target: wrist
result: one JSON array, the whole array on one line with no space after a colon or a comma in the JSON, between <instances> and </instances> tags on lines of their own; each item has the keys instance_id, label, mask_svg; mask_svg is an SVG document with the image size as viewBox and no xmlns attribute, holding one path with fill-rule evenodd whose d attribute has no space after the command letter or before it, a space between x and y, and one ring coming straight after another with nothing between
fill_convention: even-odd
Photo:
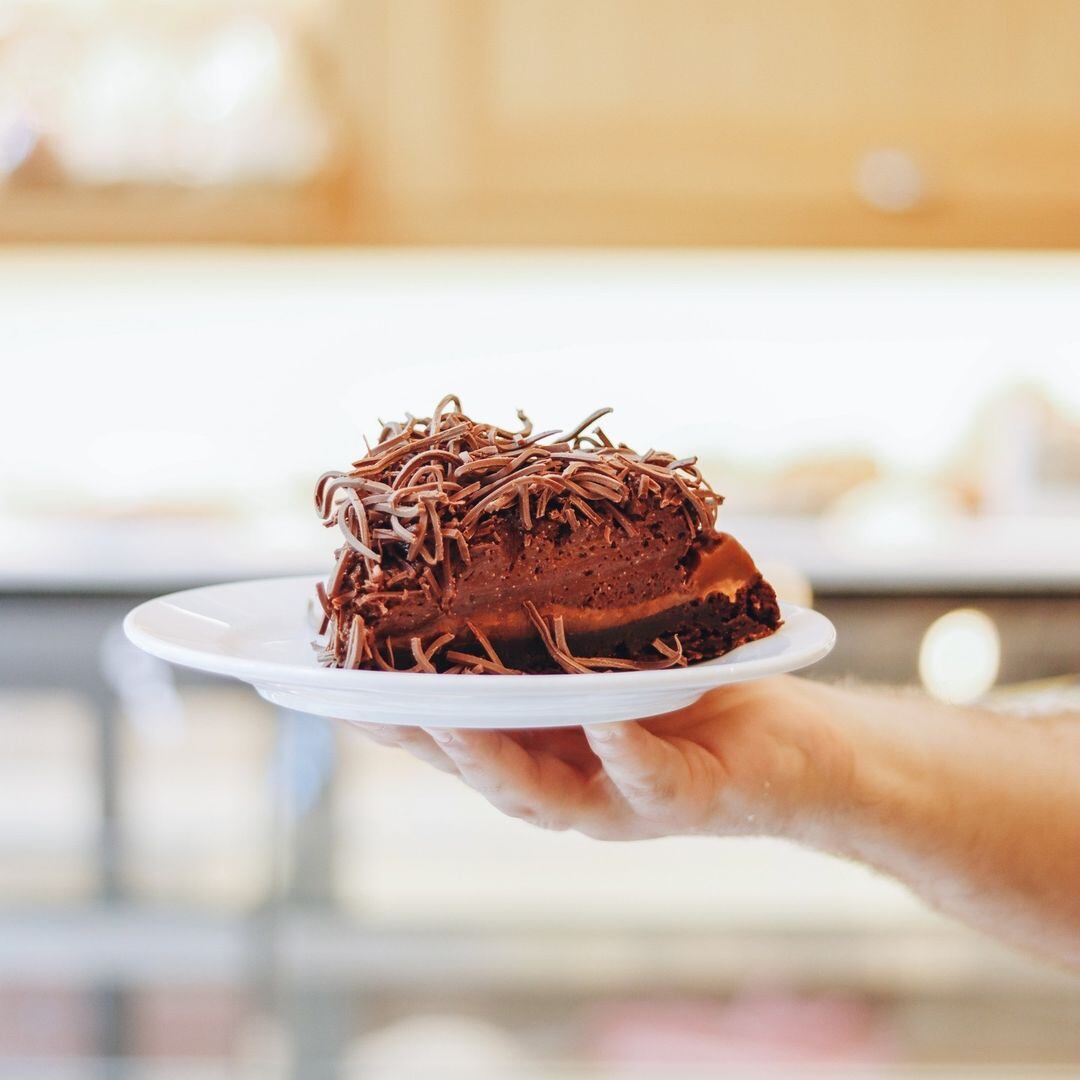
<instances>
[{"instance_id":1,"label":"wrist","mask_svg":"<svg viewBox=\"0 0 1080 1080\"><path fill-rule=\"evenodd\" d=\"M713 831L724 836L736 832L775 836L823 847L825 832L838 824L853 796L854 768L858 738L857 716L844 690L801 678L785 676L742 685L716 694L716 723L721 745L720 754L729 775Z\"/></svg>"},{"instance_id":2,"label":"wrist","mask_svg":"<svg viewBox=\"0 0 1080 1080\"><path fill-rule=\"evenodd\" d=\"M862 785L863 777L859 763L866 751L868 740L855 694L843 688L809 680L785 679L789 705L783 712L787 729L779 734L794 751L787 781L781 788L788 793L788 803L779 836L818 847L834 848L851 820L853 808L863 799Z\"/></svg>"},{"instance_id":3,"label":"wrist","mask_svg":"<svg viewBox=\"0 0 1080 1080\"><path fill-rule=\"evenodd\" d=\"M950 739L954 738L961 712L935 703L916 693L900 690L889 692L816 684L817 701L833 752L822 756L832 764L826 771L824 787L813 804L818 812L797 822L798 839L822 850L878 864L898 837L908 846L917 837L932 837L939 832L942 796L952 787L948 773Z\"/></svg>"}]
</instances>

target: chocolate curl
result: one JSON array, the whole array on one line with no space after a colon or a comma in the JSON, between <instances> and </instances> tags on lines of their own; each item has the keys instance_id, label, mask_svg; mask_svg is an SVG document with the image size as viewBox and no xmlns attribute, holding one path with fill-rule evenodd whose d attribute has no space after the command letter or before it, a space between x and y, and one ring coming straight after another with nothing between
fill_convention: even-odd
<instances>
[{"instance_id":1,"label":"chocolate curl","mask_svg":"<svg viewBox=\"0 0 1080 1080\"><path fill-rule=\"evenodd\" d=\"M349 564L351 561L350 550L348 547L341 549L337 564L327 592L330 599L332 599L338 594L339 590L349 568Z\"/></svg>"},{"instance_id":2,"label":"chocolate curl","mask_svg":"<svg viewBox=\"0 0 1080 1080\"><path fill-rule=\"evenodd\" d=\"M384 671L394 671L398 670L395 666L394 661L393 648L388 640L385 644L386 648L387 658L384 659L377 648L373 652L373 660L378 668Z\"/></svg>"},{"instance_id":3,"label":"chocolate curl","mask_svg":"<svg viewBox=\"0 0 1080 1080\"><path fill-rule=\"evenodd\" d=\"M410 649L417 662L414 670L435 674L436 670L431 661L432 656L447 643L453 639L454 634L443 634L434 640L431 645L424 649L420 637L411 637L410 642Z\"/></svg>"},{"instance_id":4,"label":"chocolate curl","mask_svg":"<svg viewBox=\"0 0 1080 1080\"><path fill-rule=\"evenodd\" d=\"M533 524L530 512L529 492L527 486L522 485L518 490L519 507L522 524L525 530L531 531Z\"/></svg>"},{"instance_id":5,"label":"chocolate curl","mask_svg":"<svg viewBox=\"0 0 1080 1080\"><path fill-rule=\"evenodd\" d=\"M333 499L334 495L343 490L374 492L375 501L380 494L391 491L390 486L370 479L346 476L340 476L329 481L323 486L320 513L324 520L332 519L334 514Z\"/></svg>"},{"instance_id":6,"label":"chocolate curl","mask_svg":"<svg viewBox=\"0 0 1080 1080\"><path fill-rule=\"evenodd\" d=\"M612 407L604 407L595 411L578 424L576 427L561 435L557 441L571 443L588 427L600 418L613 412Z\"/></svg>"},{"instance_id":7,"label":"chocolate curl","mask_svg":"<svg viewBox=\"0 0 1080 1080\"><path fill-rule=\"evenodd\" d=\"M522 672L505 665L487 636L472 622L467 620L466 624L487 657L480 657L458 650L447 650L446 659L465 666L478 673L503 674L523 674Z\"/></svg>"},{"instance_id":8,"label":"chocolate curl","mask_svg":"<svg viewBox=\"0 0 1080 1080\"><path fill-rule=\"evenodd\" d=\"M678 666L686 666L687 662L684 656L680 640L678 635L674 635L675 648L668 647L659 637L652 642L652 646L666 658Z\"/></svg>"},{"instance_id":9,"label":"chocolate curl","mask_svg":"<svg viewBox=\"0 0 1080 1080\"><path fill-rule=\"evenodd\" d=\"M415 539L415 534L411 532L401 525L399 518L396 516L390 516L391 528L390 530L391 534L404 541L410 548Z\"/></svg>"},{"instance_id":10,"label":"chocolate curl","mask_svg":"<svg viewBox=\"0 0 1080 1080\"><path fill-rule=\"evenodd\" d=\"M316 589L317 597L323 611L323 615L317 633L320 637L325 634L332 614L331 605L324 585L320 580L316 585Z\"/></svg>"},{"instance_id":11,"label":"chocolate curl","mask_svg":"<svg viewBox=\"0 0 1080 1080\"><path fill-rule=\"evenodd\" d=\"M533 445L553 436L558 434L558 429L552 429L532 435L530 437L518 441L517 446L521 448Z\"/></svg>"},{"instance_id":12,"label":"chocolate curl","mask_svg":"<svg viewBox=\"0 0 1080 1080\"><path fill-rule=\"evenodd\" d=\"M522 477L540 472L547 467L547 462L542 461L522 469L512 477L498 483L477 502L464 517L461 523L461 527L466 534L474 528L480 517L486 509Z\"/></svg>"},{"instance_id":13,"label":"chocolate curl","mask_svg":"<svg viewBox=\"0 0 1080 1080\"><path fill-rule=\"evenodd\" d=\"M394 481L392 488L401 489L411 477L425 465L434 462L444 462L457 466L460 460L459 456L442 449L430 449L419 454L410 460L402 467Z\"/></svg>"},{"instance_id":14,"label":"chocolate curl","mask_svg":"<svg viewBox=\"0 0 1080 1080\"><path fill-rule=\"evenodd\" d=\"M376 616L384 616L388 613L389 608L379 594L367 594L359 598L356 605L366 610L373 609ZM396 594L382 594L393 596Z\"/></svg>"},{"instance_id":15,"label":"chocolate curl","mask_svg":"<svg viewBox=\"0 0 1080 1080\"><path fill-rule=\"evenodd\" d=\"M576 495L571 495L568 502L576 509L588 520L592 523L599 526L604 524L603 518L598 514L580 497Z\"/></svg>"},{"instance_id":16,"label":"chocolate curl","mask_svg":"<svg viewBox=\"0 0 1080 1080\"><path fill-rule=\"evenodd\" d=\"M608 511L628 536L634 536L638 535L638 530L626 516L615 505L609 505Z\"/></svg>"},{"instance_id":17,"label":"chocolate curl","mask_svg":"<svg viewBox=\"0 0 1080 1080\"><path fill-rule=\"evenodd\" d=\"M362 502L356 495L354 491L347 489L345 493L347 502L352 509L359 532L358 537L362 544L369 547L371 542L370 527L366 510ZM378 554L373 552L374 561L380 561Z\"/></svg>"},{"instance_id":18,"label":"chocolate curl","mask_svg":"<svg viewBox=\"0 0 1080 1080\"><path fill-rule=\"evenodd\" d=\"M587 673L588 669L576 661L568 652L563 650L556 642L542 615L532 601L525 601L523 605L530 619L536 628L546 649L553 660L568 673Z\"/></svg>"},{"instance_id":19,"label":"chocolate curl","mask_svg":"<svg viewBox=\"0 0 1080 1080\"><path fill-rule=\"evenodd\" d=\"M324 473L317 479L314 495L315 508L320 511L321 516L325 518L327 515L327 511L324 507L324 496L325 488L329 481L343 477L345 474L339 471L329 471Z\"/></svg>"},{"instance_id":20,"label":"chocolate curl","mask_svg":"<svg viewBox=\"0 0 1080 1080\"><path fill-rule=\"evenodd\" d=\"M456 580L452 566L452 553L447 545L444 549L443 559L438 563L442 593L442 600L444 607L448 604L456 591Z\"/></svg>"},{"instance_id":21,"label":"chocolate curl","mask_svg":"<svg viewBox=\"0 0 1080 1080\"><path fill-rule=\"evenodd\" d=\"M436 507L429 501L425 500L424 504L427 510L427 516L433 536L433 550L430 555L422 546L419 550L423 559L430 565L435 565L443 560L444 552L444 546L441 522Z\"/></svg>"},{"instance_id":22,"label":"chocolate curl","mask_svg":"<svg viewBox=\"0 0 1080 1080\"><path fill-rule=\"evenodd\" d=\"M457 548L459 556L463 564L467 566L471 564L471 554L468 544L463 535L457 528L453 528L444 530L444 538L453 541Z\"/></svg>"},{"instance_id":23,"label":"chocolate curl","mask_svg":"<svg viewBox=\"0 0 1080 1080\"><path fill-rule=\"evenodd\" d=\"M475 475L484 476L504 466L509 466L513 460L509 455L496 455L485 456L473 455L469 461L455 469L453 476L458 480Z\"/></svg>"},{"instance_id":24,"label":"chocolate curl","mask_svg":"<svg viewBox=\"0 0 1080 1080\"><path fill-rule=\"evenodd\" d=\"M496 473L493 479L499 479L517 472L529 459L540 456L547 457L551 456L543 447L533 446L524 450Z\"/></svg>"},{"instance_id":25,"label":"chocolate curl","mask_svg":"<svg viewBox=\"0 0 1080 1080\"><path fill-rule=\"evenodd\" d=\"M369 508L378 512L408 520L419 516L420 510L418 506L401 506L374 498L374 500L362 500Z\"/></svg>"},{"instance_id":26,"label":"chocolate curl","mask_svg":"<svg viewBox=\"0 0 1080 1080\"><path fill-rule=\"evenodd\" d=\"M591 468L582 470L575 474L576 481L581 487L602 498L606 498L616 502L625 502L629 497L629 489L623 481L614 476Z\"/></svg>"},{"instance_id":27,"label":"chocolate curl","mask_svg":"<svg viewBox=\"0 0 1080 1080\"><path fill-rule=\"evenodd\" d=\"M466 504L482 489L482 484L478 481L452 493L450 500L451 504Z\"/></svg>"},{"instance_id":28,"label":"chocolate curl","mask_svg":"<svg viewBox=\"0 0 1080 1080\"><path fill-rule=\"evenodd\" d=\"M636 661L617 658L594 657L584 658L574 656L567 642L563 617L555 616L552 620L554 631L549 628L545 619L533 603L526 600L524 607L530 619L536 627L543 643L552 659L568 673L587 673L591 671L646 670L661 670L676 666L685 666L686 662L683 656L680 642L676 636L677 649L671 649L658 639L652 643L664 658L658 661Z\"/></svg>"},{"instance_id":29,"label":"chocolate curl","mask_svg":"<svg viewBox=\"0 0 1080 1080\"><path fill-rule=\"evenodd\" d=\"M565 635L564 616L553 616L552 623L554 630L554 638L558 647L564 654L568 656L572 655Z\"/></svg>"},{"instance_id":30,"label":"chocolate curl","mask_svg":"<svg viewBox=\"0 0 1080 1080\"><path fill-rule=\"evenodd\" d=\"M544 483L539 495L535 515L537 519L543 519L546 513L549 501L553 493L551 486Z\"/></svg>"},{"instance_id":31,"label":"chocolate curl","mask_svg":"<svg viewBox=\"0 0 1080 1080\"><path fill-rule=\"evenodd\" d=\"M491 662L501 666L505 666L502 661L487 635L472 621L466 619L466 625Z\"/></svg>"},{"instance_id":32,"label":"chocolate curl","mask_svg":"<svg viewBox=\"0 0 1080 1080\"><path fill-rule=\"evenodd\" d=\"M435 576L431 566L425 565L421 573L421 580L427 583L430 590L434 597L438 600L442 598L443 588L441 584Z\"/></svg>"},{"instance_id":33,"label":"chocolate curl","mask_svg":"<svg viewBox=\"0 0 1080 1080\"><path fill-rule=\"evenodd\" d=\"M452 394L448 394L441 399L435 407L429 426L429 430L436 434L439 430L443 411L448 404L453 403L457 414L461 414L462 408L460 400L457 395Z\"/></svg>"},{"instance_id":34,"label":"chocolate curl","mask_svg":"<svg viewBox=\"0 0 1080 1080\"><path fill-rule=\"evenodd\" d=\"M349 526L347 518L350 507L347 503L342 503L338 509L337 520L340 529L348 545L355 551L369 559L378 562L381 556L358 539Z\"/></svg>"},{"instance_id":35,"label":"chocolate curl","mask_svg":"<svg viewBox=\"0 0 1080 1080\"><path fill-rule=\"evenodd\" d=\"M361 615L355 615L351 623L345 660L342 666L346 669L352 669L357 668L367 651L367 641L368 631Z\"/></svg>"},{"instance_id":36,"label":"chocolate curl","mask_svg":"<svg viewBox=\"0 0 1080 1080\"><path fill-rule=\"evenodd\" d=\"M523 675L522 671L510 668L489 659L453 650L448 650L445 655L446 659L456 662L456 668L448 669L442 673L460 673L467 668L476 674Z\"/></svg>"},{"instance_id":37,"label":"chocolate curl","mask_svg":"<svg viewBox=\"0 0 1080 1080\"><path fill-rule=\"evenodd\" d=\"M434 446L441 440L463 433L469 429L471 423L461 423L429 436L421 438L415 441L397 445L387 458L371 460L368 456L354 464L354 474L367 477L374 474L396 463L413 452ZM373 454L377 454L381 447L376 447Z\"/></svg>"},{"instance_id":38,"label":"chocolate curl","mask_svg":"<svg viewBox=\"0 0 1080 1080\"><path fill-rule=\"evenodd\" d=\"M427 504L422 504L417 508L418 522L412 545L407 554L407 560L413 561L421 550L429 528L429 517Z\"/></svg>"},{"instance_id":39,"label":"chocolate curl","mask_svg":"<svg viewBox=\"0 0 1080 1080\"><path fill-rule=\"evenodd\" d=\"M430 659L441 649L446 645L453 640L454 635L451 633L444 633L438 637L429 645L425 651L425 655Z\"/></svg>"}]
</instances>

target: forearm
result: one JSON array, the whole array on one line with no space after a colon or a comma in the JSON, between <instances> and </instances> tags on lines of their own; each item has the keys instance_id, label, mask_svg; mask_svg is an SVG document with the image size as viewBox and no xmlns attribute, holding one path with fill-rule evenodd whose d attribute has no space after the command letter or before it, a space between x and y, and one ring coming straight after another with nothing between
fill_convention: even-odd
<instances>
[{"instance_id":1,"label":"forearm","mask_svg":"<svg viewBox=\"0 0 1080 1080\"><path fill-rule=\"evenodd\" d=\"M819 812L791 829L798 839L872 865L900 879L941 910L1073 966L1080 966L1080 717L1062 718L1054 724L1035 723L978 710L952 708L912 695L814 687L824 704L846 764Z\"/></svg>"}]
</instances>

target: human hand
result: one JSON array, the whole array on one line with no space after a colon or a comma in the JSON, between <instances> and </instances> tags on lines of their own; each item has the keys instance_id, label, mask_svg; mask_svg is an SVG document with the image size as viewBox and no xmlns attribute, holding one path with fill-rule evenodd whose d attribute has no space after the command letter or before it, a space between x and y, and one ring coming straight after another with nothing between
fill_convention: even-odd
<instances>
[{"instance_id":1,"label":"human hand","mask_svg":"<svg viewBox=\"0 0 1080 1080\"><path fill-rule=\"evenodd\" d=\"M797 835L802 825L826 812L838 796L851 769L849 748L833 724L827 687L786 676L724 688L710 693L688 708L642 721L546 730L514 731L427 729L358 725L379 743L400 746L435 767L456 774L504 813L548 829L573 829L599 839L638 839L680 834Z\"/></svg>"},{"instance_id":2,"label":"human hand","mask_svg":"<svg viewBox=\"0 0 1080 1080\"><path fill-rule=\"evenodd\" d=\"M439 768L457 774L503 812L547 828L576 830L601 839L638 839L680 834L774 835L864 862L900 879L934 906L984 930L1080 970L1080 789L1076 784L1080 714L1067 713L1041 723L933 702L915 693L840 687L784 676L715 690L687 709L641 721L545 731L451 731L363 726L378 741L403 747Z\"/></svg>"}]
</instances>

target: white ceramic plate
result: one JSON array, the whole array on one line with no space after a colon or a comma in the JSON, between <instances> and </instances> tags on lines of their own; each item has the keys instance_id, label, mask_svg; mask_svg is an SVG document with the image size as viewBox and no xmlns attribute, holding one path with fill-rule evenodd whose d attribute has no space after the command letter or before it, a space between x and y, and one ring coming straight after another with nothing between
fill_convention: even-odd
<instances>
[{"instance_id":1,"label":"white ceramic plate","mask_svg":"<svg viewBox=\"0 0 1080 1080\"><path fill-rule=\"evenodd\" d=\"M163 660L248 682L268 701L298 711L356 721L409 725L491 728L541 728L640 718L684 708L714 687L796 670L823 658L835 644L835 628L822 614L789 604L782 605L784 624L775 635L743 646L718 659L686 667L653 671L517 676L457 675L329 669L316 663L308 612L316 578L292 577L215 585L172 594L141 604L125 618L124 629L132 643Z\"/></svg>"}]
</instances>

